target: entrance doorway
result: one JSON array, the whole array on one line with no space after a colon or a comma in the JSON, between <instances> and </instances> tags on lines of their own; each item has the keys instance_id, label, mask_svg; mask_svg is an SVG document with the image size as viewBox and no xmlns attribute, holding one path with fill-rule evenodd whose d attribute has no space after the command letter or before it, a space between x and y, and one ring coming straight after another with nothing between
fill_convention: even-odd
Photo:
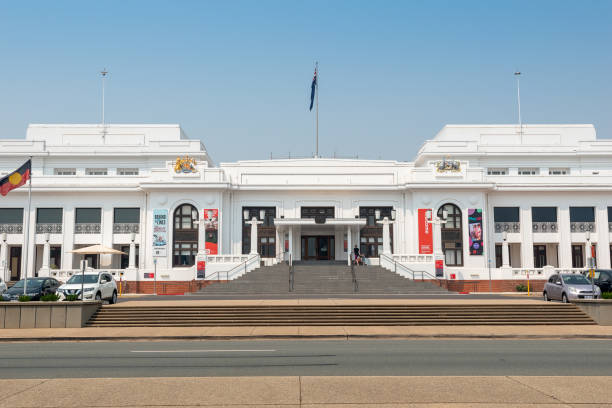
<instances>
[{"instance_id":1,"label":"entrance doorway","mask_svg":"<svg viewBox=\"0 0 612 408\"><path fill-rule=\"evenodd\" d=\"M301 256L302 260L331 260L335 259L335 240L334 236L301 236Z\"/></svg>"},{"instance_id":2,"label":"entrance doorway","mask_svg":"<svg viewBox=\"0 0 612 408\"><path fill-rule=\"evenodd\" d=\"M17 281L20 279L21 271L21 262L22 250L21 246L14 246L10 248L9 261L9 265L11 273L11 278L10 276L11 281Z\"/></svg>"}]
</instances>

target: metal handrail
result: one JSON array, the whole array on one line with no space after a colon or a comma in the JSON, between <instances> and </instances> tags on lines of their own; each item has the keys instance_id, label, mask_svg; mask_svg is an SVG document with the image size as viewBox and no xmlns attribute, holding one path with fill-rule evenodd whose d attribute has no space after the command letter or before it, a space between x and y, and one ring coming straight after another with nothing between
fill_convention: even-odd
<instances>
[{"instance_id":1,"label":"metal handrail","mask_svg":"<svg viewBox=\"0 0 612 408\"><path fill-rule=\"evenodd\" d=\"M229 273L234 274L235 271L240 269L243 268L245 273L247 272L247 266L248 260L247 260L242 263L236 266L228 271L218 271L216 272L208 278L205 278L205 280L213 280L220 281L219 277L220 277L222 273L226 273L226 281L229 281ZM216 274L217 278L218 279L212 279Z\"/></svg>"},{"instance_id":2,"label":"metal handrail","mask_svg":"<svg viewBox=\"0 0 612 408\"><path fill-rule=\"evenodd\" d=\"M426 275L430 278L435 279L433 280L439 281L439 278L437 276L433 275L427 271L422 270L418 270L416 271L400 263L399 263L392 258L385 254L381 254L380 257L385 257L389 260L393 261L394 265L394 272L397 273L397 269L398 265L406 271L410 273L412 275L412 279L415 280L416 274L420 272L421 276L421 280L424 281L424 276Z\"/></svg>"},{"instance_id":3,"label":"metal handrail","mask_svg":"<svg viewBox=\"0 0 612 408\"><path fill-rule=\"evenodd\" d=\"M351 262L351 271L353 282L353 288L355 293L357 293L359 290L358 282L354 268L354 264L355 263Z\"/></svg>"}]
</instances>

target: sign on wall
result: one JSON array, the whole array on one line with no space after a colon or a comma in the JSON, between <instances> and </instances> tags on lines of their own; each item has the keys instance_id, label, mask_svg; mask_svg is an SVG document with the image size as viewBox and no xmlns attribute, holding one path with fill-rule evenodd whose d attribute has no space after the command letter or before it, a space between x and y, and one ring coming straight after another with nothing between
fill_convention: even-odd
<instances>
[{"instance_id":1,"label":"sign on wall","mask_svg":"<svg viewBox=\"0 0 612 408\"><path fill-rule=\"evenodd\" d=\"M167 256L168 223L168 211L165 209L153 209L153 257L163 257Z\"/></svg>"},{"instance_id":2,"label":"sign on wall","mask_svg":"<svg viewBox=\"0 0 612 408\"><path fill-rule=\"evenodd\" d=\"M432 225L429 221L431 220L431 209L418 209L419 252L419 254L433 254L433 242Z\"/></svg>"},{"instance_id":3,"label":"sign on wall","mask_svg":"<svg viewBox=\"0 0 612 408\"><path fill-rule=\"evenodd\" d=\"M205 245L206 253L212 255L218 254L218 209L204 209L205 236Z\"/></svg>"},{"instance_id":4,"label":"sign on wall","mask_svg":"<svg viewBox=\"0 0 612 408\"><path fill-rule=\"evenodd\" d=\"M482 209L468 209L468 217L469 239L469 253L472 255L483 255L483 240L482 217Z\"/></svg>"}]
</instances>

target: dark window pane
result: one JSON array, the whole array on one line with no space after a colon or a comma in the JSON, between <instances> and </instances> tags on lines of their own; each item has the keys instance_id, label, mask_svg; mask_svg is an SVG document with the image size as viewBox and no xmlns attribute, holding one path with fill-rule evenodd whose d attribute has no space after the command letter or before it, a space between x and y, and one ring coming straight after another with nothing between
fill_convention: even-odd
<instances>
[{"instance_id":1,"label":"dark window pane","mask_svg":"<svg viewBox=\"0 0 612 408\"><path fill-rule=\"evenodd\" d=\"M114 223L139 223L140 219L140 208L114 208Z\"/></svg>"},{"instance_id":2,"label":"dark window pane","mask_svg":"<svg viewBox=\"0 0 612 408\"><path fill-rule=\"evenodd\" d=\"M76 223L101 223L101 208L76 208Z\"/></svg>"},{"instance_id":3,"label":"dark window pane","mask_svg":"<svg viewBox=\"0 0 612 408\"><path fill-rule=\"evenodd\" d=\"M532 222L557 222L557 207L532 207Z\"/></svg>"},{"instance_id":4,"label":"dark window pane","mask_svg":"<svg viewBox=\"0 0 612 408\"><path fill-rule=\"evenodd\" d=\"M612 207L609 207L607 208L608 212L608 222L612 222Z\"/></svg>"},{"instance_id":5,"label":"dark window pane","mask_svg":"<svg viewBox=\"0 0 612 408\"><path fill-rule=\"evenodd\" d=\"M19 224L23 223L23 208L0 208L0 224L16 223Z\"/></svg>"},{"instance_id":6,"label":"dark window pane","mask_svg":"<svg viewBox=\"0 0 612 408\"><path fill-rule=\"evenodd\" d=\"M594 207L570 207L570 222L594 222Z\"/></svg>"},{"instance_id":7,"label":"dark window pane","mask_svg":"<svg viewBox=\"0 0 612 408\"><path fill-rule=\"evenodd\" d=\"M37 208L37 223L46 224L52 224L50 223L60 224L62 223L63 213L63 208Z\"/></svg>"},{"instance_id":8,"label":"dark window pane","mask_svg":"<svg viewBox=\"0 0 612 408\"><path fill-rule=\"evenodd\" d=\"M519 222L519 207L494 207L494 222Z\"/></svg>"}]
</instances>

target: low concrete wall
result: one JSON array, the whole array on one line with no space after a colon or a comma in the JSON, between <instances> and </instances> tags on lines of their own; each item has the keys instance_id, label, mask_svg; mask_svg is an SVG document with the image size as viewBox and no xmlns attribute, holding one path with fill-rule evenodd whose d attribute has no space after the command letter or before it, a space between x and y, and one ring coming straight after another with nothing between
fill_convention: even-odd
<instances>
[{"instance_id":1,"label":"low concrete wall","mask_svg":"<svg viewBox=\"0 0 612 408\"><path fill-rule=\"evenodd\" d=\"M612 300L608 299L602 299L600 300L572 300L572 303L576 304L582 310L595 320L598 324L603 325L612 325Z\"/></svg>"},{"instance_id":2,"label":"low concrete wall","mask_svg":"<svg viewBox=\"0 0 612 408\"><path fill-rule=\"evenodd\" d=\"M45 302L36 301L32 302L0 302L0 328L75 328L84 327L87 322L94 313L98 310L103 302L97 301L75 302Z\"/></svg>"}]
</instances>

